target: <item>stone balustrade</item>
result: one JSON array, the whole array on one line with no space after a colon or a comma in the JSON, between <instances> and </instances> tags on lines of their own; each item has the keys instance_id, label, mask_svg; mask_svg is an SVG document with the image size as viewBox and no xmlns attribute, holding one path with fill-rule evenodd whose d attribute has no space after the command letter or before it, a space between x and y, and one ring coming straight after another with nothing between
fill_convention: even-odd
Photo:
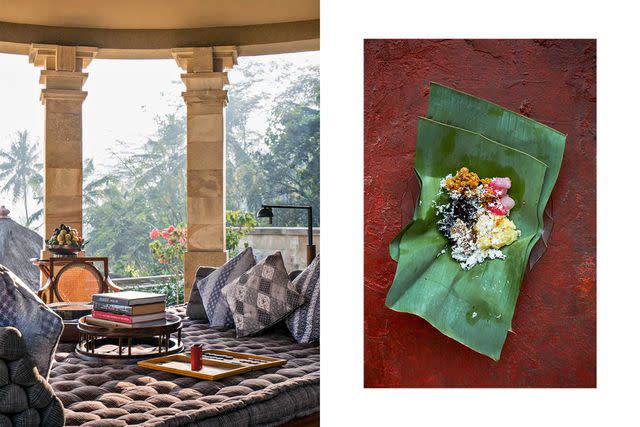
<instances>
[{"instance_id":1,"label":"stone balustrade","mask_svg":"<svg viewBox=\"0 0 640 427\"><path fill-rule=\"evenodd\" d=\"M306 267L307 227L257 227L251 233L242 239L240 245L243 246L245 242L254 249L255 256L260 259L278 250L282 252L285 265L288 271L301 270ZM320 254L320 227L314 227L313 232L313 238L317 253Z\"/></svg>"}]
</instances>

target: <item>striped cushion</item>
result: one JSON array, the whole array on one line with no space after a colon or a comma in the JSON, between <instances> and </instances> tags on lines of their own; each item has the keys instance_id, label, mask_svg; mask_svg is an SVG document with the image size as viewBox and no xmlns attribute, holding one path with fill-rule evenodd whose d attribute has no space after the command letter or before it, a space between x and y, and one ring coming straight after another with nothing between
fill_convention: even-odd
<instances>
[{"instance_id":1,"label":"striped cushion","mask_svg":"<svg viewBox=\"0 0 640 427\"><path fill-rule=\"evenodd\" d=\"M299 343L308 343L318 341L320 337L320 256L318 255L313 261L293 282L297 289L305 298L306 302L286 319L286 323L295 340Z\"/></svg>"}]
</instances>

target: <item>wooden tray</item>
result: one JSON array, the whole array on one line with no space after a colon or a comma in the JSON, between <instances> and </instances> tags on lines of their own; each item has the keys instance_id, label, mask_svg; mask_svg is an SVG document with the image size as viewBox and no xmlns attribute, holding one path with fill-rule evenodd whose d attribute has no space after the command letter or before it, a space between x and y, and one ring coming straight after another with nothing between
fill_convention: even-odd
<instances>
[{"instance_id":1,"label":"wooden tray","mask_svg":"<svg viewBox=\"0 0 640 427\"><path fill-rule=\"evenodd\" d=\"M256 355L219 350L204 350L202 359L203 365L201 371L195 371L191 370L190 353L177 354L149 359L137 362L138 365L149 369L158 370L175 374L193 377L208 380L214 380L240 374L251 371L258 370L285 365L288 361L281 359ZM207 354L220 358L220 360L206 357ZM232 358L222 360L221 356Z\"/></svg>"}]
</instances>

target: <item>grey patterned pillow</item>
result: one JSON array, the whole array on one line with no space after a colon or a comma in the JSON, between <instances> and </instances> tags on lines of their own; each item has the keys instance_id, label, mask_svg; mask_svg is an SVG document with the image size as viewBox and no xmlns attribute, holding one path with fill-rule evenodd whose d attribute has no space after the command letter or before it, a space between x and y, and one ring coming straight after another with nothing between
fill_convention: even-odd
<instances>
[{"instance_id":1,"label":"grey patterned pillow","mask_svg":"<svg viewBox=\"0 0 640 427\"><path fill-rule=\"evenodd\" d=\"M251 248L247 248L241 253L210 274L204 279L197 282L197 286L202 298L203 304L211 327L233 327L234 325L232 314L225 298L221 296L221 289L255 265L255 259Z\"/></svg>"},{"instance_id":2,"label":"grey patterned pillow","mask_svg":"<svg viewBox=\"0 0 640 427\"><path fill-rule=\"evenodd\" d=\"M27 346L27 351L35 363L38 370L43 377L47 380L58 343L63 329L63 322L61 318L45 305L37 295L15 275L4 266L0 265L0 326L9 326L14 327L20 331Z\"/></svg>"},{"instance_id":3,"label":"grey patterned pillow","mask_svg":"<svg viewBox=\"0 0 640 427\"><path fill-rule=\"evenodd\" d=\"M207 276L216 270L216 267L200 266L196 272L196 277L191 288L190 297L186 309L186 313L189 318L195 320L208 320L208 318L203 303L202 298L198 289L197 283L206 279Z\"/></svg>"},{"instance_id":4,"label":"grey patterned pillow","mask_svg":"<svg viewBox=\"0 0 640 427\"><path fill-rule=\"evenodd\" d=\"M294 312L286 319L286 323L295 340L299 343L311 343L319 340L320 336L320 255L318 255L308 267L298 276L294 279L293 283L298 291L305 297L306 302Z\"/></svg>"},{"instance_id":5,"label":"grey patterned pillow","mask_svg":"<svg viewBox=\"0 0 640 427\"><path fill-rule=\"evenodd\" d=\"M304 303L304 298L290 281L280 251L268 256L251 269L223 288L222 293L226 299L233 314L237 338L255 334L277 323L291 313L297 308Z\"/></svg>"}]
</instances>

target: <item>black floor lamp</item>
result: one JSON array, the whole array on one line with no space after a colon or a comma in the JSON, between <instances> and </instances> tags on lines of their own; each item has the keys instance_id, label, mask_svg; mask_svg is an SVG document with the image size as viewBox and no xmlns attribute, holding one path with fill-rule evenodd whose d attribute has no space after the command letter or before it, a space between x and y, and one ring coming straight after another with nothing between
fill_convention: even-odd
<instances>
[{"instance_id":1,"label":"black floor lamp","mask_svg":"<svg viewBox=\"0 0 640 427\"><path fill-rule=\"evenodd\" d=\"M267 218L270 225L272 223L273 215L272 209L302 209L307 210L308 221L307 230L308 237L307 252L307 266L312 262L316 255L316 248L313 242L313 219L312 208L311 206L285 205L267 205L263 204L257 215L258 218Z\"/></svg>"}]
</instances>

